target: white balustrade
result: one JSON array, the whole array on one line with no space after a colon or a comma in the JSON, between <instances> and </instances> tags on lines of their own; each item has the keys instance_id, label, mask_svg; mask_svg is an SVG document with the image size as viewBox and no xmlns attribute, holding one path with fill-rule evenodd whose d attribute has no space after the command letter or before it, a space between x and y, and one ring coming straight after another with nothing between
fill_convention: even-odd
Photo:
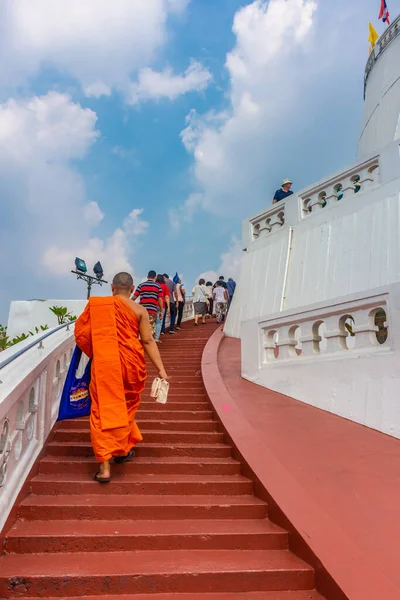
<instances>
[{"instance_id":1,"label":"white balustrade","mask_svg":"<svg viewBox=\"0 0 400 600\"><path fill-rule=\"evenodd\" d=\"M315 310L306 311L290 316L284 316L266 321L259 321L260 336L263 341L260 348L259 364L266 364L305 360L317 360L330 355L355 352L358 356L361 353L388 349L388 328L386 320L387 310L387 297L383 295L379 297L360 299L341 305L333 305Z\"/></svg>"},{"instance_id":2,"label":"white balustrade","mask_svg":"<svg viewBox=\"0 0 400 600\"><path fill-rule=\"evenodd\" d=\"M303 191L299 197L301 204L303 218L308 217L325 208L330 207L341 201L345 200L371 188L371 186L379 183L379 157L374 157L331 179L319 184L316 187Z\"/></svg>"},{"instance_id":3,"label":"white balustrade","mask_svg":"<svg viewBox=\"0 0 400 600\"><path fill-rule=\"evenodd\" d=\"M68 369L74 345L73 324L67 328L56 331L40 343L29 349L0 370L0 532L18 495L57 418L60 395ZM0 353L0 363L19 349L20 343L11 349Z\"/></svg>"},{"instance_id":4,"label":"white balustrade","mask_svg":"<svg viewBox=\"0 0 400 600\"><path fill-rule=\"evenodd\" d=\"M258 215L250 220L252 235L251 241L253 241L259 238L270 234L280 229L285 223L285 201L281 201L277 203L270 209Z\"/></svg>"}]
</instances>

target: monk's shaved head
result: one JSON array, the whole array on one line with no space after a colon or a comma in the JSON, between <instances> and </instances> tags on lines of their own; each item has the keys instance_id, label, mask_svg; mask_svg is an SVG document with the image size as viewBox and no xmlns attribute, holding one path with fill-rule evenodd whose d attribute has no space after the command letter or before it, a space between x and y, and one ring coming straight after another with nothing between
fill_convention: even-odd
<instances>
[{"instance_id":1,"label":"monk's shaved head","mask_svg":"<svg viewBox=\"0 0 400 600\"><path fill-rule=\"evenodd\" d=\"M132 276L126 272L121 272L116 274L113 279L112 284L115 290L126 291L126 292L130 291L134 284Z\"/></svg>"}]
</instances>

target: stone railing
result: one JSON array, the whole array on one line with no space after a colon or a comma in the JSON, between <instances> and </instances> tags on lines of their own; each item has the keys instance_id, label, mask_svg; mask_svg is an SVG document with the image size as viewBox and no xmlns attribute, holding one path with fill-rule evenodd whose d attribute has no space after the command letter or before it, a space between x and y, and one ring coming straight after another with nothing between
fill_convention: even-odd
<instances>
[{"instance_id":1,"label":"stone railing","mask_svg":"<svg viewBox=\"0 0 400 600\"><path fill-rule=\"evenodd\" d=\"M379 183L380 172L379 167L379 157L375 157L365 162L361 163L337 176L317 185L318 186L306 190L299 195L303 218L308 217L316 212L352 197L356 194L360 194L375 185Z\"/></svg>"},{"instance_id":2,"label":"stone railing","mask_svg":"<svg viewBox=\"0 0 400 600\"><path fill-rule=\"evenodd\" d=\"M391 24L386 30L380 37L375 47L371 53L367 62L365 70L364 79L364 97L365 99L366 86L369 75L374 65L378 59L388 46L400 33L400 14Z\"/></svg>"},{"instance_id":3,"label":"stone railing","mask_svg":"<svg viewBox=\"0 0 400 600\"><path fill-rule=\"evenodd\" d=\"M280 229L285 223L285 201L281 201L273 205L273 207L251 219L250 221L251 231L251 241L264 237Z\"/></svg>"},{"instance_id":4,"label":"stone railing","mask_svg":"<svg viewBox=\"0 0 400 600\"><path fill-rule=\"evenodd\" d=\"M376 352L379 348L386 349L389 344L388 327L386 320L387 316L387 294L360 299L350 302L302 312L292 316L284 316L259 323L259 332L261 340L260 348L259 365L274 364L289 361L297 361L307 359L317 360L332 355L343 354L351 352L360 353Z\"/></svg>"},{"instance_id":5,"label":"stone railing","mask_svg":"<svg viewBox=\"0 0 400 600\"><path fill-rule=\"evenodd\" d=\"M74 343L73 324L62 329L58 328L45 337L39 334L35 345L29 344L27 348L18 349L21 344L0 354L0 511L0 532L17 496L57 418L60 395L73 351ZM6 362L12 358L12 362Z\"/></svg>"}]
</instances>

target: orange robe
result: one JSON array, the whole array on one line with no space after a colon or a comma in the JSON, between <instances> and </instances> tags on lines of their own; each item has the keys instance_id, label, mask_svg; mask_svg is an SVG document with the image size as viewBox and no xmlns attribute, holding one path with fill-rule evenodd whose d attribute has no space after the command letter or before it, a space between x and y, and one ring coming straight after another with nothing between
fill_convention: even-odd
<instances>
[{"instance_id":1,"label":"orange robe","mask_svg":"<svg viewBox=\"0 0 400 600\"><path fill-rule=\"evenodd\" d=\"M91 412L90 419L91 439L96 459L100 463L108 460L115 456L127 455L132 448L143 439L135 420L135 415L140 403L140 394L144 388L146 377L146 366L142 344L138 339L139 321L133 309L119 297L91 297L84 311L75 324L75 333L76 343L86 355L92 358L90 391L91 401Z\"/></svg>"}]
</instances>

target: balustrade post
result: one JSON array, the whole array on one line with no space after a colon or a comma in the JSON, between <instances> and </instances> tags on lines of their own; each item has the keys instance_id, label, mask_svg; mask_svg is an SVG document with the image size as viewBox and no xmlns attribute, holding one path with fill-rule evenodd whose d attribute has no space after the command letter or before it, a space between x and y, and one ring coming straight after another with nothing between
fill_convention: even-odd
<instances>
[{"instance_id":1,"label":"balustrade post","mask_svg":"<svg viewBox=\"0 0 400 600\"><path fill-rule=\"evenodd\" d=\"M346 339L348 336L348 332L340 330L339 321L339 316L333 315L324 319L327 329L324 335L327 341L327 353L333 353L341 351L346 348Z\"/></svg>"},{"instance_id":2,"label":"balustrade post","mask_svg":"<svg viewBox=\"0 0 400 600\"><path fill-rule=\"evenodd\" d=\"M279 328L279 336L277 345L279 349L279 359L284 360L290 359L294 357L295 353L295 348L298 342L298 341L291 337L289 331L294 326L283 326Z\"/></svg>"},{"instance_id":3,"label":"balustrade post","mask_svg":"<svg viewBox=\"0 0 400 600\"><path fill-rule=\"evenodd\" d=\"M325 189L326 193L325 202L326 200L326 208L330 207L337 202L337 196L334 189L334 185L331 185Z\"/></svg>"},{"instance_id":4,"label":"balustrade post","mask_svg":"<svg viewBox=\"0 0 400 600\"><path fill-rule=\"evenodd\" d=\"M321 341L321 337L314 332L314 325L312 321L307 322L301 322L301 330L302 334L300 338L302 345L302 357L314 357L316 353L315 350L315 344L317 344Z\"/></svg>"}]
</instances>

